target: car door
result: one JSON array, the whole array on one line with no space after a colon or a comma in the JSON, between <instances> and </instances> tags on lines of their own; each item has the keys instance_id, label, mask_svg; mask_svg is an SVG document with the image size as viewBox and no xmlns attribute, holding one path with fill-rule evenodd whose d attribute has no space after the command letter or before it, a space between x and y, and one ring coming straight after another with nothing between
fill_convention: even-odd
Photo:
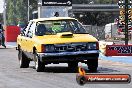
<instances>
[{"instance_id":1,"label":"car door","mask_svg":"<svg viewBox=\"0 0 132 88\"><path fill-rule=\"evenodd\" d=\"M27 32L27 36L25 40L26 40L26 51L30 53L32 53L34 43L34 39L33 38L34 32L36 25L35 21L34 23L33 21L28 31Z\"/></svg>"},{"instance_id":2,"label":"car door","mask_svg":"<svg viewBox=\"0 0 132 88\"><path fill-rule=\"evenodd\" d=\"M31 21L30 21L26 28L25 27L22 31L22 35L20 40L21 44L21 48L25 51L26 51L26 43L27 45L26 41L27 33L32 23Z\"/></svg>"}]
</instances>

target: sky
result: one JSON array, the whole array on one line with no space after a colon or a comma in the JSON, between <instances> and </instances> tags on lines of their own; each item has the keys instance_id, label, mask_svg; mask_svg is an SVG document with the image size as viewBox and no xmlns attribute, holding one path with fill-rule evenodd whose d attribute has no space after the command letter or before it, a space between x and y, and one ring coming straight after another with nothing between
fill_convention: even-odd
<instances>
[{"instance_id":1,"label":"sky","mask_svg":"<svg viewBox=\"0 0 132 88\"><path fill-rule=\"evenodd\" d=\"M3 4L4 4L3 0L0 0L0 13L3 13Z\"/></svg>"}]
</instances>

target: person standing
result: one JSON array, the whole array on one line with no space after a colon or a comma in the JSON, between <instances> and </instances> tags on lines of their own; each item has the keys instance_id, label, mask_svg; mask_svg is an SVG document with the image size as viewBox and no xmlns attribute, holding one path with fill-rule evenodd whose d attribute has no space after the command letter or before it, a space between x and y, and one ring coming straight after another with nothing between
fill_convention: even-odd
<instances>
[{"instance_id":1,"label":"person standing","mask_svg":"<svg viewBox=\"0 0 132 88\"><path fill-rule=\"evenodd\" d=\"M18 25L16 26L20 27L20 31L22 31L26 25L23 21L19 20L18 23Z\"/></svg>"},{"instance_id":2,"label":"person standing","mask_svg":"<svg viewBox=\"0 0 132 88\"><path fill-rule=\"evenodd\" d=\"M57 17L59 17L59 12L55 12L54 16Z\"/></svg>"},{"instance_id":3,"label":"person standing","mask_svg":"<svg viewBox=\"0 0 132 88\"><path fill-rule=\"evenodd\" d=\"M6 48L5 42L4 31L2 24L0 23L1 36L2 38L1 37L2 41L1 39L1 45L5 47Z\"/></svg>"}]
</instances>

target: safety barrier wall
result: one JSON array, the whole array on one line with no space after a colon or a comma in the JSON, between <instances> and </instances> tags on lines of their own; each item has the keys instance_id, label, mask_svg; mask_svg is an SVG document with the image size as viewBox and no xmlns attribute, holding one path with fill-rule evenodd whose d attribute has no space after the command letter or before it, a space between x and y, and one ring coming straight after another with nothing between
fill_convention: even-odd
<instances>
[{"instance_id":1,"label":"safety barrier wall","mask_svg":"<svg viewBox=\"0 0 132 88\"><path fill-rule=\"evenodd\" d=\"M8 42L16 42L17 41L17 37L20 33L20 28L17 26L7 26L5 30L5 41Z\"/></svg>"},{"instance_id":2,"label":"safety barrier wall","mask_svg":"<svg viewBox=\"0 0 132 88\"><path fill-rule=\"evenodd\" d=\"M106 45L106 54L104 55L109 56L132 56L132 45Z\"/></svg>"}]
</instances>

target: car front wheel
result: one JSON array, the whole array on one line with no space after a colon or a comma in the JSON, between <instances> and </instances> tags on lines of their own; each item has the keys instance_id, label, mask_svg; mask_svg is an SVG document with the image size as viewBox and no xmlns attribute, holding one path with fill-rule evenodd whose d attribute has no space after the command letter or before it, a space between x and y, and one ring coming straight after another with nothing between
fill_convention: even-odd
<instances>
[{"instance_id":1,"label":"car front wheel","mask_svg":"<svg viewBox=\"0 0 132 88\"><path fill-rule=\"evenodd\" d=\"M98 67L98 59L93 59L95 60L88 60L87 63L89 71L96 72Z\"/></svg>"},{"instance_id":2,"label":"car front wheel","mask_svg":"<svg viewBox=\"0 0 132 88\"><path fill-rule=\"evenodd\" d=\"M76 72L78 69L78 62L69 62L68 65L68 67L71 71Z\"/></svg>"},{"instance_id":3,"label":"car front wheel","mask_svg":"<svg viewBox=\"0 0 132 88\"><path fill-rule=\"evenodd\" d=\"M29 66L30 61L28 59L25 55L22 50L19 50L18 53L18 57L20 68L28 68Z\"/></svg>"},{"instance_id":4,"label":"car front wheel","mask_svg":"<svg viewBox=\"0 0 132 88\"><path fill-rule=\"evenodd\" d=\"M35 67L36 71L39 72L43 72L45 67L45 64L44 63L40 61L40 57L35 53L34 55Z\"/></svg>"}]
</instances>

